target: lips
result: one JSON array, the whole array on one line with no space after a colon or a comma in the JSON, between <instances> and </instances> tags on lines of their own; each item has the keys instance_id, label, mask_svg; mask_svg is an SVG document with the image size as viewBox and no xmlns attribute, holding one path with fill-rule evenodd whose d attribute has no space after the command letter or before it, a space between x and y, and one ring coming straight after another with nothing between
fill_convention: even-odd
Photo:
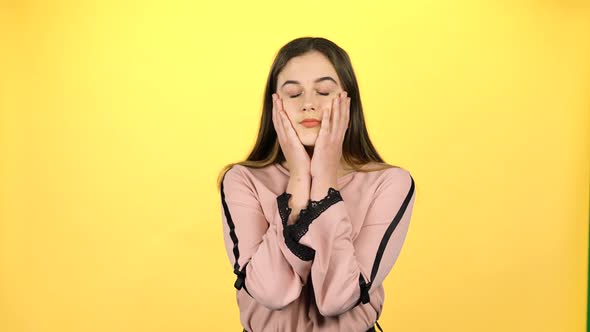
<instances>
[{"instance_id":1,"label":"lips","mask_svg":"<svg viewBox=\"0 0 590 332\"><path fill-rule=\"evenodd\" d=\"M308 122L320 122L320 120L319 119L309 118L307 119L305 119L301 121L301 123Z\"/></svg>"},{"instance_id":2,"label":"lips","mask_svg":"<svg viewBox=\"0 0 590 332\"><path fill-rule=\"evenodd\" d=\"M320 125L321 122L319 120L313 119L306 119L302 121L301 124L306 127L309 128L315 127Z\"/></svg>"}]
</instances>

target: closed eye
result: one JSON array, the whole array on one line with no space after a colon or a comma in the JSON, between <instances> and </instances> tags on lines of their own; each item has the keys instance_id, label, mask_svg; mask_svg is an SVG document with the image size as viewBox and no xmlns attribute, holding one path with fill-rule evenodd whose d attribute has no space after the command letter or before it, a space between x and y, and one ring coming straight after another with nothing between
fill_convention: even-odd
<instances>
[{"instance_id":1,"label":"closed eye","mask_svg":"<svg viewBox=\"0 0 590 332\"><path fill-rule=\"evenodd\" d=\"M327 92L329 93L321 93L319 92L317 93L323 96L327 96L331 93ZM293 96L290 96L290 98L295 98L301 95L301 93Z\"/></svg>"}]
</instances>

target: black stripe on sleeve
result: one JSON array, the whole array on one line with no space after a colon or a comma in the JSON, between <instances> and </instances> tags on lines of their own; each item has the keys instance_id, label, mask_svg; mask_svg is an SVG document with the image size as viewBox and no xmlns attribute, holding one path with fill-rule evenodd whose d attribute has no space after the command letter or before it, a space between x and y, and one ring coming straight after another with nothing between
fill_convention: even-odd
<instances>
[{"instance_id":1,"label":"black stripe on sleeve","mask_svg":"<svg viewBox=\"0 0 590 332\"><path fill-rule=\"evenodd\" d=\"M233 244L233 251L235 258L234 269L233 273L237 275L237 278L234 284L234 286L238 291L243 287L246 292L252 297L252 295L248 291L245 284L246 272L246 268L249 262L245 263L241 270L240 269L238 261L239 255L238 240L237 236L235 232L235 225L232 218L227 204L225 200L225 196L223 180L225 179L225 173L221 183L221 196L222 204L225 216L230 230L229 235L232 240Z\"/></svg>"},{"instance_id":2,"label":"black stripe on sleeve","mask_svg":"<svg viewBox=\"0 0 590 332\"><path fill-rule=\"evenodd\" d=\"M411 184L409 191L402 204L399 210L384 234L380 243L371 272L370 280L367 284L361 273L359 276L359 286L361 290L361 294L359 300L356 305L362 303L364 304L370 302L369 290L376 275L385 250L390 238L393 232L399 223L405 212L414 192L415 186L414 180L410 174Z\"/></svg>"}]
</instances>

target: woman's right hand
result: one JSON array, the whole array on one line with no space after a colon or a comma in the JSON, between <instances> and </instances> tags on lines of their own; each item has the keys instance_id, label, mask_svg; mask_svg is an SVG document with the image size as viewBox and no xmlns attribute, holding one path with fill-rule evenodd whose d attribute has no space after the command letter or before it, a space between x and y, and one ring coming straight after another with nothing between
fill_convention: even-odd
<instances>
[{"instance_id":1,"label":"woman's right hand","mask_svg":"<svg viewBox=\"0 0 590 332\"><path fill-rule=\"evenodd\" d=\"M282 99L276 93L272 93L273 105L272 117L275 130L284 156L289 166L289 171L291 175L309 175L311 166L310 158L305 148L301 142L286 112L284 111Z\"/></svg>"}]
</instances>

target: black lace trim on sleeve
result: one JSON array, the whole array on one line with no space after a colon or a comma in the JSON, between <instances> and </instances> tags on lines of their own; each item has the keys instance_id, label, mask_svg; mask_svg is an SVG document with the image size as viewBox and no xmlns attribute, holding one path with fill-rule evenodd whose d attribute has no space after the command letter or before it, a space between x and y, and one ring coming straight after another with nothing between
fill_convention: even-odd
<instances>
[{"instance_id":1,"label":"black lace trim on sleeve","mask_svg":"<svg viewBox=\"0 0 590 332\"><path fill-rule=\"evenodd\" d=\"M277 203L280 217L282 221L283 227L283 235L286 245L292 253L301 259L305 261L311 261L315 256L315 251L314 249L298 243L298 239L294 238L291 230L294 225L287 225L288 219L292 210L288 205L288 202L292 194L285 192L277 197Z\"/></svg>"},{"instance_id":2,"label":"black lace trim on sleeve","mask_svg":"<svg viewBox=\"0 0 590 332\"><path fill-rule=\"evenodd\" d=\"M309 226L317 217L331 206L336 203L343 200L339 191L334 188L330 187L326 196L318 201L316 201L309 199L307 207L300 211L298 222L288 227L292 238L296 241L298 241L308 232Z\"/></svg>"},{"instance_id":3,"label":"black lace trim on sleeve","mask_svg":"<svg viewBox=\"0 0 590 332\"><path fill-rule=\"evenodd\" d=\"M285 192L278 196L277 197L277 204L279 212L283 225L286 225L289 217L292 211L292 209L288 206L288 202L292 194Z\"/></svg>"}]
</instances>

